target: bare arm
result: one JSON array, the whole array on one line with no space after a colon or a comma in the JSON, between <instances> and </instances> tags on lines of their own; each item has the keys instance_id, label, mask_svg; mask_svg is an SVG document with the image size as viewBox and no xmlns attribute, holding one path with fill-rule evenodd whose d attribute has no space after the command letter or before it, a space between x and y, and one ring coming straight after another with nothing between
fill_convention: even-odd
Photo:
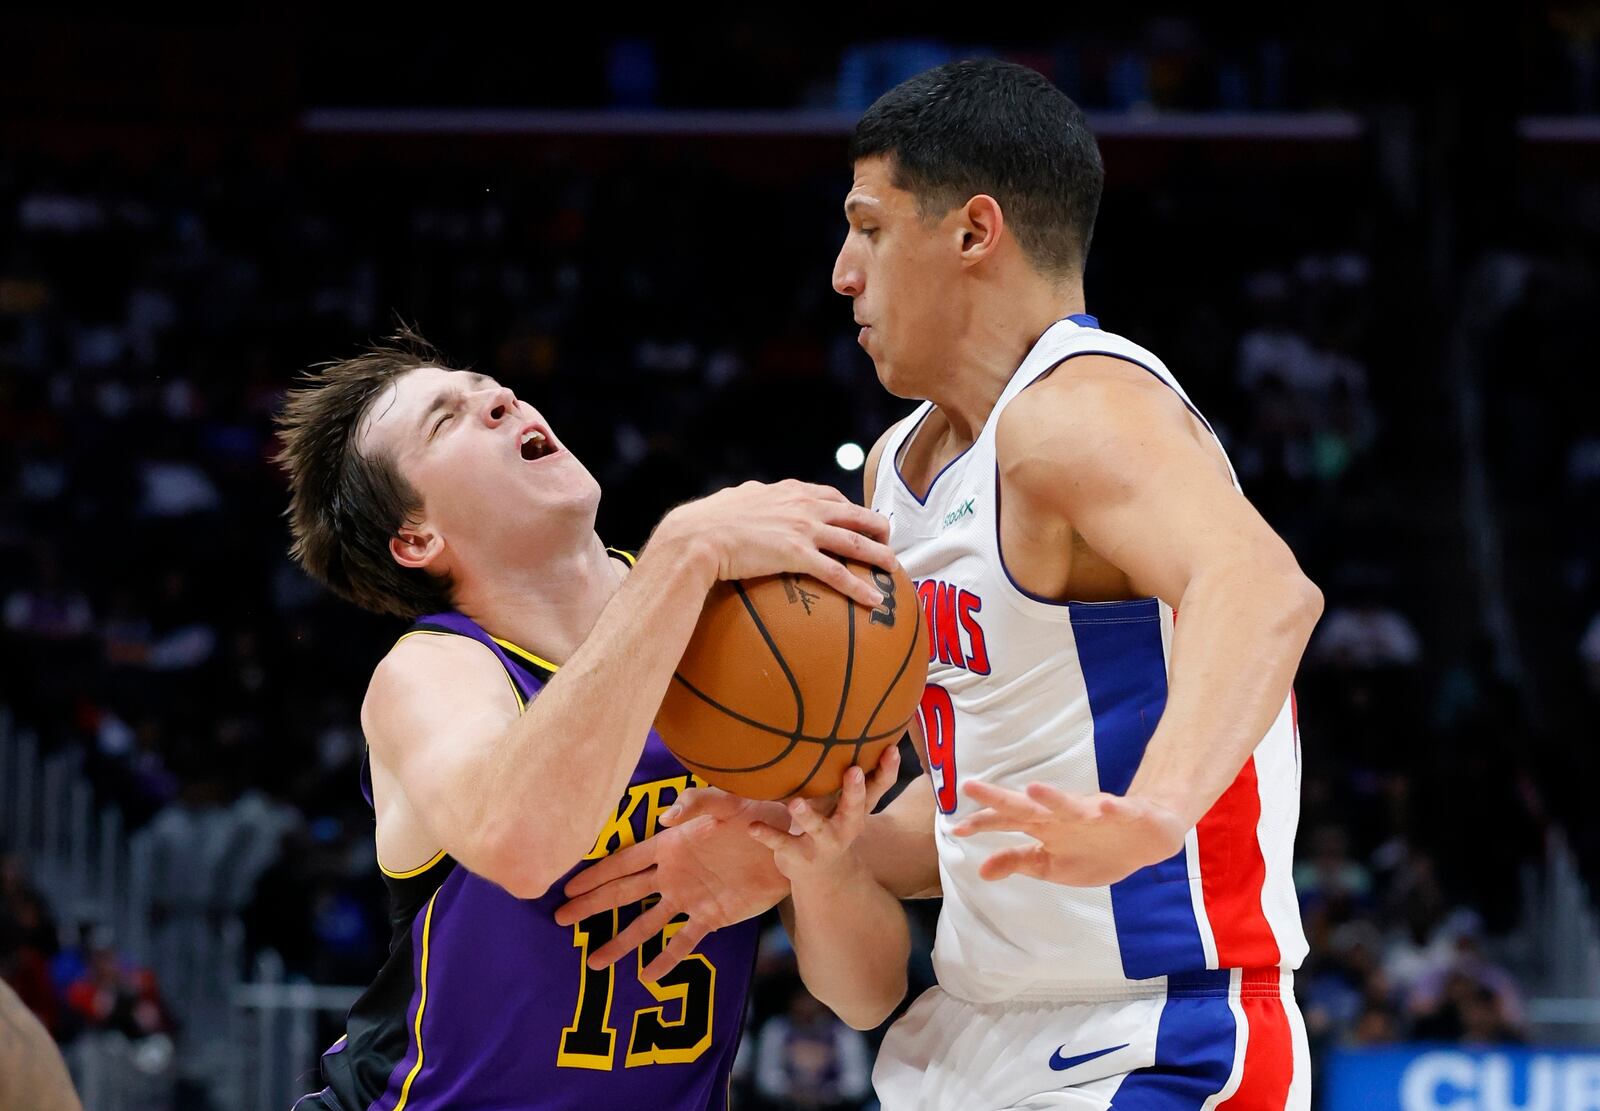
<instances>
[{"instance_id":1,"label":"bare arm","mask_svg":"<svg viewBox=\"0 0 1600 1111\"><path fill-rule=\"evenodd\" d=\"M1192 433L1191 416L1169 388L1124 361L1085 359L1031 390L1001 418L1004 458L1018 461L1012 474L1030 502L1043 503L1067 519L1093 548L1127 575L1138 591L1161 598L1182 613L1174 634L1167 705L1129 792L1164 802L1193 826L1230 784L1280 711L1321 608L1321 597L1287 548Z\"/></svg>"},{"instance_id":2,"label":"bare arm","mask_svg":"<svg viewBox=\"0 0 1600 1111\"><path fill-rule=\"evenodd\" d=\"M82 1111L59 1051L49 1034L7 984L0 980L0 1108L27 1108L33 1111Z\"/></svg>"},{"instance_id":3,"label":"bare arm","mask_svg":"<svg viewBox=\"0 0 1600 1111\"><path fill-rule=\"evenodd\" d=\"M928 774L924 773L908 784L901 794L879 811L866 817L866 830L855 846L856 854L877 882L900 899L938 898L942 892L934 833L936 813L934 789ZM919 725L914 719L911 729L921 751Z\"/></svg>"},{"instance_id":4,"label":"bare arm","mask_svg":"<svg viewBox=\"0 0 1600 1111\"><path fill-rule=\"evenodd\" d=\"M749 834L773 851L776 864L791 883L791 896L780 905L780 914L793 944L802 978L808 990L853 1028L866 1030L881 1024L905 995L910 941L906 915L897 898L878 883L856 855L852 844L861 832L869 806L893 784L900 761L891 748L875 770L870 788L859 768L848 769L836 810L826 818L815 800L796 800L789 805L792 825L788 833L758 821L750 823Z\"/></svg>"},{"instance_id":5,"label":"bare arm","mask_svg":"<svg viewBox=\"0 0 1600 1111\"><path fill-rule=\"evenodd\" d=\"M792 482L766 487L751 483L679 508L668 516L581 646L519 717L499 667L478 644L423 637L405 639L379 667L363 708L363 725L374 754L398 782L410 808L442 847L465 866L524 898L537 897L586 852L627 784L673 670L690 637L709 588L716 579L753 577L787 568L807 571L870 604L862 581L823 551L884 563L892 557L872 536L884 535L882 523L827 488Z\"/></svg>"},{"instance_id":6,"label":"bare arm","mask_svg":"<svg viewBox=\"0 0 1600 1111\"><path fill-rule=\"evenodd\" d=\"M1042 785L1030 787L1025 797L982 784L969 784L968 794L986 805L1042 821L1055 813L1055 842L1066 853L1050 863L1050 844L996 854L982 874L993 879L1017 870L1072 883L1109 883L1180 849L1184 837L1227 788L1279 714L1321 607L1321 595L1300 569L1288 548L1231 483L1220 462L1195 433L1191 417L1173 392L1142 370L1112 358L1077 359L1029 390L1002 414L998 441L1003 479L1020 496L1022 512L1053 514L1069 523L1093 549L1125 574L1137 592L1162 598L1180 612L1172 647L1167 705L1125 799L1081 799ZM961 831L1019 826L995 823L995 811L985 811L964 822ZM1104 844L1085 832L1104 830Z\"/></svg>"}]
</instances>

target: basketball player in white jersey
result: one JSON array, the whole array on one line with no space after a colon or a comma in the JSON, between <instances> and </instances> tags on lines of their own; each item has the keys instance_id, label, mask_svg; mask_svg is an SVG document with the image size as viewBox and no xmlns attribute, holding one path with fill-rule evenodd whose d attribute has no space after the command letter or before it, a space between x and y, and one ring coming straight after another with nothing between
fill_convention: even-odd
<instances>
[{"instance_id":1,"label":"basketball player in white jersey","mask_svg":"<svg viewBox=\"0 0 1600 1111\"><path fill-rule=\"evenodd\" d=\"M939 982L890 1029L873 1076L884 1110L1308 1108L1310 1093L1305 1033L1292 997L1292 972L1306 953L1290 874L1300 775L1291 683L1322 602L1287 548L1245 499L1214 433L1160 359L1086 316L1082 274L1104 176L1097 147L1078 108L1034 71L980 60L935 68L890 91L866 113L854 132L847 237L834 268L834 288L852 299L862 343L891 394L927 399L879 440L866 465L867 502L890 518L891 546L920 588L933 631L929 683L919 718L926 775L868 823L853 852L886 888L904 897L940 891L944 899L933 955ZM686 803L684 813L713 818L598 866L567 887L586 914L631 869L705 930L770 899L771 874L757 861L733 868L711 826L745 824L754 806L705 795ZM714 876L693 859L716 851Z\"/></svg>"}]
</instances>

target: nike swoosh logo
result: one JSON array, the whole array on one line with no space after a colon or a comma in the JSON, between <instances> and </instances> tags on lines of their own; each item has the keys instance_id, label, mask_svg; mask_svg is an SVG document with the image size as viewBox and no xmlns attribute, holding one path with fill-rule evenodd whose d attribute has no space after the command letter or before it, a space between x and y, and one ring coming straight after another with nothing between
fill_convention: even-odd
<instances>
[{"instance_id":1,"label":"nike swoosh logo","mask_svg":"<svg viewBox=\"0 0 1600 1111\"><path fill-rule=\"evenodd\" d=\"M1099 1058L1127 1047L1128 1043L1123 1044L1091 1052L1070 1057L1063 1057L1059 1054L1065 1046L1061 1046L1053 1053L1049 1063L1051 1069L1057 1071L1064 1071L1092 1060Z\"/></svg>"}]
</instances>

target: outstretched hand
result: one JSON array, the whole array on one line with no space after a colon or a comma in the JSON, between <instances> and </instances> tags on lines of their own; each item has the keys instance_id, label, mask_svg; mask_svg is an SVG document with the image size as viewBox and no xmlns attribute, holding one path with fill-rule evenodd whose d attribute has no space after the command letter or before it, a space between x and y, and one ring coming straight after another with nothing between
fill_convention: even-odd
<instances>
[{"instance_id":1,"label":"outstretched hand","mask_svg":"<svg viewBox=\"0 0 1600 1111\"><path fill-rule=\"evenodd\" d=\"M613 854L571 877L563 890L570 900L555 911L556 922L568 926L590 915L659 895L659 900L587 959L590 967L599 970L615 963L682 914L689 918L643 971L644 979L655 982L689 954L707 933L762 914L789 894L788 882L773 863L772 854L745 832L751 822L764 822L788 829L790 815L782 803L747 800L711 787L687 790L660 820L664 828L656 835Z\"/></svg>"},{"instance_id":2,"label":"outstretched hand","mask_svg":"<svg viewBox=\"0 0 1600 1111\"><path fill-rule=\"evenodd\" d=\"M985 806L956 825L952 832L960 838L987 831L1021 832L1034 839L1034 844L1000 850L983 861L979 876L990 881L1020 874L1069 886L1099 886L1117 882L1141 868L1169 858L1182 848L1188 828L1175 810L1146 798L1105 794L1073 794L1047 784L1030 783L1023 792L971 780L962 787L967 797Z\"/></svg>"}]
</instances>

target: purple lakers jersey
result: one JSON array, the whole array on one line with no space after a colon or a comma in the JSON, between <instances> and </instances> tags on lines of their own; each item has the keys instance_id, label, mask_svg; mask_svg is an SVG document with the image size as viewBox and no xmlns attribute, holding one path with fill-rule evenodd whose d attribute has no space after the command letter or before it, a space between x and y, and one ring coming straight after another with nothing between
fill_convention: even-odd
<instances>
[{"instance_id":1,"label":"purple lakers jersey","mask_svg":"<svg viewBox=\"0 0 1600 1111\"><path fill-rule=\"evenodd\" d=\"M326 1091L308 1099L347 1111L421 1111L425 1109L571 1111L647 1106L665 1111L724 1110L756 949L758 925L754 920L708 935L697 952L656 983L644 983L639 972L677 928L675 923L607 971L589 971L585 959L643 911L640 904L591 916L574 926L560 927L553 918L566 877L537 900L521 900L442 855L410 873L386 873L393 933L388 961L348 1016L347 1033L322 1058ZM572 871L656 833L660 816L686 787L700 784L678 763L652 730L626 792L589 853ZM537 696L556 668L514 645L495 639L464 615L449 613L422 618L406 635L463 635L486 645L501 661L522 706ZM370 771L363 766L363 786L370 800Z\"/></svg>"}]
</instances>

